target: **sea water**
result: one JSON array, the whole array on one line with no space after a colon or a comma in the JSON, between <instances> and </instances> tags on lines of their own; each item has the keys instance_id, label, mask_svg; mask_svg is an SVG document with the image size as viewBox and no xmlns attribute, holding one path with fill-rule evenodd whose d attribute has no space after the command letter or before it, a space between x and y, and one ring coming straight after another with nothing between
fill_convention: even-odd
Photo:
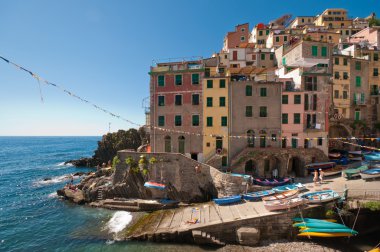
<instances>
[{"instance_id":1,"label":"sea water","mask_svg":"<svg viewBox=\"0 0 380 252\"><path fill-rule=\"evenodd\" d=\"M93 170L89 168L76 168L71 165L64 165L64 161L92 156L100 137L0 137L0 251L156 251L199 251L203 250L195 246L183 246L176 244L158 244L143 242L130 242L120 241L120 232L133 220L133 214L125 211L114 211L78 205L59 199L56 194L56 190L63 187L69 180L68 175L78 172L87 172ZM79 182L80 178L76 177L74 182Z\"/></svg>"}]
</instances>

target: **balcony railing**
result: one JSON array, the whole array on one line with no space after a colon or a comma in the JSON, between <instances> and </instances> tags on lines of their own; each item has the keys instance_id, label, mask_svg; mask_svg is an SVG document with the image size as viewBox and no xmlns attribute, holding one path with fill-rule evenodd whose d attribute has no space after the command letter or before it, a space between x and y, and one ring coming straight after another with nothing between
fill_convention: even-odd
<instances>
[{"instance_id":1,"label":"balcony railing","mask_svg":"<svg viewBox=\"0 0 380 252\"><path fill-rule=\"evenodd\" d=\"M150 72L164 72L175 71L194 70L203 70L203 65L201 64L178 64L178 65L160 66L152 67L152 71Z\"/></svg>"}]
</instances>

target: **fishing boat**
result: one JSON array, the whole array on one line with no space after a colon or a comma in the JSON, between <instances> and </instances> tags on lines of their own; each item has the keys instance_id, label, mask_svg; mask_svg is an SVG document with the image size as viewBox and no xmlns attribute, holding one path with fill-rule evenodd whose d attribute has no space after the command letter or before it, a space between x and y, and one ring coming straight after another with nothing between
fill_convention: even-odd
<instances>
[{"instance_id":1,"label":"fishing boat","mask_svg":"<svg viewBox=\"0 0 380 252\"><path fill-rule=\"evenodd\" d=\"M324 174L325 178L327 176L331 176L339 174L344 170L348 168L346 167L348 166L338 165L335 167L330 169L324 170Z\"/></svg>"},{"instance_id":2,"label":"fishing boat","mask_svg":"<svg viewBox=\"0 0 380 252\"><path fill-rule=\"evenodd\" d=\"M254 178L254 183L258 185L265 186L279 186L284 185L290 182L290 178L279 178L275 179L257 178L255 180Z\"/></svg>"},{"instance_id":3,"label":"fishing boat","mask_svg":"<svg viewBox=\"0 0 380 252\"><path fill-rule=\"evenodd\" d=\"M338 159L332 159L328 160L331 162L335 162L337 165L347 165L349 163L349 159L346 157L344 156Z\"/></svg>"},{"instance_id":4,"label":"fishing boat","mask_svg":"<svg viewBox=\"0 0 380 252\"><path fill-rule=\"evenodd\" d=\"M359 234L358 233L358 232L352 229L348 228L334 229L336 228L307 228L299 231L302 233L307 232L313 232L330 233L351 233L355 235Z\"/></svg>"},{"instance_id":5,"label":"fishing boat","mask_svg":"<svg viewBox=\"0 0 380 252\"><path fill-rule=\"evenodd\" d=\"M380 168L375 168L373 169L369 169L361 172L360 174L361 178L365 180L372 179L380 177Z\"/></svg>"},{"instance_id":6,"label":"fishing boat","mask_svg":"<svg viewBox=\"0 0 380 252\"><path fill-rule=\"evenodd\" d=\"M330 229L341 229L348 228L348 227L342 224L325 221L308 221L304 222L300 222L293 224L294 227L305 228L313 228Z\"/></svg>"},{"instance_id":7,"label":"fishing boat","mask_svg":"<svg viewBox=\"0 0 380 252\"><path fill-rule=\"evenodd\" d=\"M292 198L294 199L279 200L269 201L265 201L264 204L265 208L269 211L273 211L287 209L295 207L306 203L304 199L300 198Z\"/></svg>"},{"instance_id":8,"label":"fishing boat","mask_svg":"<svg viewBox=\"0 0 380 252\"><path fill-rule=\"evenodd\" d=\"M216 204L221 205L225 205L237 203L241 202L242 197L239 195L235 195L233 196L225 197L214 199L213 200Z\"/></svg>"},{"instance_id":9,"label":"fishing boat","mask_svg":"<svg viewBox=\"0 0 380 252\"><path fill-rule=\"evenodd\" d=\"M337 152L332 152L334 153L329 153L328 156L329 158L334 159L338 159L342 156L341 153Z\"/></svg>"},{"instance_id":10,"label":"fishing boat","mask_svg":"<svg viewBox=\"0 0 380 252\"><path fill-rule=\"evenodd\" d=\"M235 177L240 177L246 180L250 179L250 175L243 174L233 173L226 173L228 174Z\"/></svg>"},{"instance_id":11,"label":"fishing boat","mask_svg":"<svg viewBox=\"0 0 380 252\"><path fill-rule=\"evenodd\" d=\"M267 190L263 191L253 192L251 193L243 194L243 199L251 201L257 201L262 199L262 197L270 196L271 195L275 194L275 191L273 190Z\"/></svg>"},{"instance_id":12,"label":"fishing boat","mask_svg":"<svg viewBox=\"0 0 380 252\"><path fill-rule=\"evenodd\" d=\"M362 151L349 151L348 154L348 158L351 160L360 161L364 158L363 157Z\"/></svg>"},{"instance_id":13,"label":"fishing boat","mask_svg":"<svg viewBox=\"0 0 380 252\"><path fill-rule=\"evenodd\" d=\"M296 236L305 237L323 237L327 238L342 237L349 237L354 235L351 233L332 233L314 232L303 232L305 233L300 233Z\"/></svg>"},{"instance_id":14,"label":"fishing boat","mask_svg":"<svg viewBox=\"0 0 380 252\"><path fill-rule=\"evenodd\" d=\"M289 199L297 197L298 193L298 190L291 190L287 191L277 194L265 197L262 198L263 201L269 201L280 200Z\"/></svg>"},{"instance_id":15,"label":"fishing boat","mask_svg":"<svg viewBox=\"0 0 380 252\"><path fill-rule=\"evenodd\" d=\"M302 184L302 183L299 183L295 184L291 184L280 186L273 188L273 190L277 193L279 193L291 190L297 190L301 191L306 189L305 185Z\"/></svg>"},{"instance_id":16,"label":"fishing boat","mask_svg":"<svg viewBox=\"0 0 380 252\"><path fill-rule=\"evenodd\" d=\"M367 165L363 165L357 168L349 169L343 171L343 175L348 179L350 179L354 177L360 176L360 172L364 171L368 169L368 166Z\"/></svg>"},{"instance_id":17,"label":"fishing boat","mask_svg":"<svg viewBox=\"0 0 380 252\"><path fill-rule=\"evenodd\" d=\"M321 191L317 192L307 193L303 195L301 195L301 197L308 200L308 203L315 203L315 204L327 202L332 201L336 199L340 198L339 194L332 190L324 190L326 191Z\"/></svg>"},{"instance_id":18,"label":"fishing boat","mask_svg":"<svg viewBox=\"0 0 380 252\"><path fill-rule=\"evenodd\" d=\"M364 155L364 160L372 162L371 161L379 162L380 160L380 155L374 154L367 154L369 155Z\"/></svg>"},{"instance_id":19,"label":"fishing boat","mask_svg":"<svg viewBox=\"0 0 380 252\"><path fill-rule=\"evenodd\" d=\"M321 162L319 163L312 163L305 166L306 169L309 170L309 171L322 169L322 170L326 169L330 169L336 166L336 163L334 162Z\"/></svg>"},{"instance_id":20,"label":"fishing boat","mask_svg":"<svg viewBox=\"0 0 380 252\"><path fill-rule=\"evenodd\" d=\"M166 186L163 184L158 183L150 181L149 182L145 182L144 185L144 187L156 189L160 190L164 190Z\"/></svg>"}]
</instances>

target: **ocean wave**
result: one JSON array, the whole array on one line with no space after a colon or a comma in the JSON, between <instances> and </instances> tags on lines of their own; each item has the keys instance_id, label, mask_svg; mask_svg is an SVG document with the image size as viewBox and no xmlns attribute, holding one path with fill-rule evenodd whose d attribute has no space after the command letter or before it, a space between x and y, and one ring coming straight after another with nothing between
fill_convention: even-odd
<instances>
[{"instance_id":1,"label":"ocean wave","mask_svg":"<svg viewBox=\"0 0 380 252\"><path fill-rule=\"evenodd\" d=\"M70 167L74 165L71 163L64 164L66 163L64 162L60 162L62 163L58 163L56 166L61 167L65 166L63 167Z\"/></svg>"},{"instance_id":2,"label":"ocean wave","mask_svg":"<svg viewBox=\"0 0 380 252\"><path fill-rule=\"evenodd\" d=\"M48 193L48 198L57 198L58 197L57 192L53 192L49 194Z\"/></svg>"},{"instance_id":3,"label":"ocean wave","mask_svg":"<svg viewBox=\"0 0 380 252\"><path fill-rule=\"evenodd\" d=\"M40 180L34 182L33 185L38 187L39 186L43 186L53 184L60 183L65 181L70 180L70 175L61 175L63 176L59 176L48 178L47 178Z\"/></svg>"},{"instance_id":4,"label":"ocean wave","mask_svg":"<svg viewBox=\"0 0 380 252\"><path fill-rule=\"evenodd\" d=\"M115 234L123 230L132 220L132 214L131 216L130 212L124 211L118 211L116 212L115 212L111 219L106 223L106 228L110 231L108 232L113 233Z\"/></svg>"}]
</instances>

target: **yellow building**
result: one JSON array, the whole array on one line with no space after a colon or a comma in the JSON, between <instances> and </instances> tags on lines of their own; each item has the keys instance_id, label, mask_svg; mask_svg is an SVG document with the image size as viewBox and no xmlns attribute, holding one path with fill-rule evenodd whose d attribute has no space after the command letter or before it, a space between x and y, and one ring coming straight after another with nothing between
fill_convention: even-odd
<instances>
[{"instance_id":1,"label":"yellow building","mask_svg":"<svg viewBox=\"0 0 380 252\"><path fill-rule=\"evenodd\" d=\"M330 28L337 28L348 27L352 25L352 19L348 19L347 14L347 10L343 9L326 9L322 14L318 16L314 22L315 26L324 26Z\"/></svg>"},{"instance_id":2,"label":"yellow building","mask_svg":"<svg viewBox=\"0 0 380 252\"><path fill-rule=\"evenodd\" d=\"M335 119L344 118L349 118L350 116L350 65L351 63L350 56L339 54L333 55L333 91L332 98L334 106L335 112Z\"/></svg>"},{"instance_id":3,"label":"yellow building","mask_svg":"<svg viewBox=\"0 0 380 252\"><path fill-rule=\"evenodd\" d=\"M221 64L220 63L219 54L216 57L204 60L205 68L205 75L203 81L203 135L204 133L203 142L203 147L204 163L216 156L222 157L222 166L227 166L228 146L228 135L229 137L228 126L229 122L228 113L229 102L228 98L229 80L226 66Z\"/></svg>"}]
</instances>

